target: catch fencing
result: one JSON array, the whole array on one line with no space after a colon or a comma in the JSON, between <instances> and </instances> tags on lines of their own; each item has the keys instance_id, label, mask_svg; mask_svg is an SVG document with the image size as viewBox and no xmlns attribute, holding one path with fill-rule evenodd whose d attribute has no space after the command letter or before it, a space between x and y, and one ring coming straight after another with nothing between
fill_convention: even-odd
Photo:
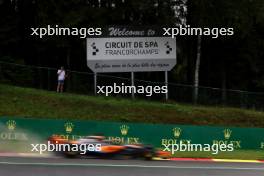
<instances>
[{"instance_id":1,"label":"catch fencing","mask_svg":"<svg viewBox=\"0 0 264 176\"><path fill-rule=\"evenodd\" d=\"M264 93L251 92L238 90L223 90L219 88L203 87L198 87L198 94L197 101L194 101L193 94L195 87L191 85L168 83L169 101L173 101L181 103L204 105L235 107L259 110L264 111ZM52 91L56 91L57 81L57 69L53 68L32 66L27 65L10 63L4 62L0 62L0 83L9 84L19 86L41 89ZM94 73L67 70L68 77L65 83L65 88L66 92L81 94L92 95L95 93L94 88ZM127 77L120 77L104 74L97 74L97 85L100 86L113 85L113 82L120 86L122 82L126 85L131 85L130 74L123 74ZM147 97L146 94L135 94L136 98L160 101L164 101L165 97L165 94L154 94L150 97ZM165 82L157 82L135 79L135 86L163 86ZM111 94L114 96L131 97L131 94Z\"/></svg>"}]
</instances>

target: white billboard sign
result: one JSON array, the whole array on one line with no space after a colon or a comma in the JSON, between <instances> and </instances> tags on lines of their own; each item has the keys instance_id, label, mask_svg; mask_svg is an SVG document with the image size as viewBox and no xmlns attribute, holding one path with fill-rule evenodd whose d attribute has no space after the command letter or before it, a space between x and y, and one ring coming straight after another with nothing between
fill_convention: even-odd
<instances>
[{"instance_id":1,"label":"white billboard sign","mask_svg":"<svg viewBox=\"0 0 264 176\"><path fill-rule=\"evenodd\" d=\"M176 64L176 38L173 39L170 37L113 37L111 38L87 38L87 63L89 68L96 72L128 72L151 71L168 71L172 69Z\"/></svg>"}]
</instances>

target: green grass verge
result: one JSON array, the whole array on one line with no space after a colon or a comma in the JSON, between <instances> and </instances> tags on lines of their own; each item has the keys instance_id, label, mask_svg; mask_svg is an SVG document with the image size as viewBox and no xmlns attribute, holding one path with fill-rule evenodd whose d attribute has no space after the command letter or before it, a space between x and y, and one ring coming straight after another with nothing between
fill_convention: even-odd
<instances>
[{"instance_id":1,"label":"green grass verge","mask_svg":"<svg viewBox=\"0 0 264 176\"><path fill-rule=\"evenodd\" d=\"M17 116L42 118L71 119L108 120L112 121L135 122L177 124L202 125L234 126L243 127L264 127L264 112L260 112L251 110L246 110L235 108L196 106L180 104L173 104L140 100L133 100L121 98L106 97L98 96L99 97L62 93L58 93L34 89L17 87L0 84L0 116Z\"/></svg>"},{"instance_id":2,"label":"green grass verge","mask_svg":"<svg viewBox=\"0 0 264 176\"><path fill-rule=\"evenodd\" d=\"M209 152L175 152L174 157L197 158L205 158L224 159L232 159L251 160L264 160L264 151L258 150L234 150L236 151L228 152L220 152L217 154L213 154Z\"/></svg>"}]
</instances>

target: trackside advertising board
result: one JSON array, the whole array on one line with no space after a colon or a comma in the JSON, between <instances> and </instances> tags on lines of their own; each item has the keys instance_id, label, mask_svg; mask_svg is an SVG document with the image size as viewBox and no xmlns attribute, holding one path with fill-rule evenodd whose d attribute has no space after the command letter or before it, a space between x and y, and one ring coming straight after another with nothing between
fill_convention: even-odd
<instances>
[{"instance_id":1,"label":"trackside advertising board","mask_svg":"<svg viewBox=\"0 0 264 176\"><path fill-rule=\"evenodd\" d=\"M78 139L89 135L102 134L106 136L106 138L117 144L136 144L141 143L154 145L156 147L162 148L168 144L188 143L188 142L196 144L233 144L236 151L242 149L260 150L264 150L264 128L243 128L221 127L197 126L192 126L172 124L171 125L151 124L114 122L74 120L52 120L5 117L0 117L0 151L5 151L4 146L8 144L17 145L19 144L18 149L22 146L27 150L31 143L42 142L47 141L48 137L52 135L57 135L66 139Z\"/></svg>"},{"instance_id":2,"label":"trackside advertising board","mask_svg":"<svg viewBox=\"0 0 264 176\"><path fill-rule=\"evenodd\" d=\"M87 62L88 66L92 71L97 72L127 72L160 71L168 71L172 69L176 64L176 38L173 39L170 37L159 36L159 32L154 29L147 29L143 30L131 28L121 27L109 27L108 30L103 30L103 37L95 38L87 38Z\"/></svg>"}]
</instances>

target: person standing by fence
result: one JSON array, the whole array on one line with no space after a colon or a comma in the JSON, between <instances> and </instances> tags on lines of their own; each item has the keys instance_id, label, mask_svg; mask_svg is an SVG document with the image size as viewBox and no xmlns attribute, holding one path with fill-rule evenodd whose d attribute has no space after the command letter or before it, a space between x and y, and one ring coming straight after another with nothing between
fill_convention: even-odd
<instances>
[{"instance_id":1,"label":"person standing by fence","mask_svg":"<svg viewBox=\"0 0 264 176\"><path fill-rule=\"evenodd\" d=\"M64 67L62 67L57 71L58 79L57 92L63 92L64 86L64 82L66 77L66 73L64 69Z\"/></svg>"}]
</instances>

